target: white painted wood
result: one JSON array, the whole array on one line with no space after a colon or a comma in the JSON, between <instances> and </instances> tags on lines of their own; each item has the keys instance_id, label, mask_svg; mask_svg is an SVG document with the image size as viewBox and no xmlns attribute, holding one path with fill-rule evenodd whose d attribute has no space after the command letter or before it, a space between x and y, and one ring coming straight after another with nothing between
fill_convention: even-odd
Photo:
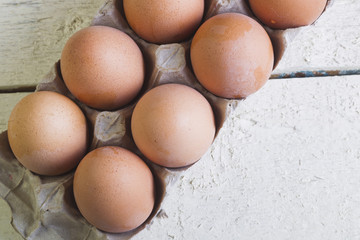
<instances>
[{"instance_id":1,"label":"white painted wood","mask_svg":"<svg viewBox=\"0 0 360 240\"><path fill-rule=\"evenodd\" d=\"M360 76L292 79L269 81L264 88L241 103L226 123L209 151L203 159L187 170L179 173L180 180L168 188L168 195L162 206L164 217L154 218L152 225L140 232L134 239L315 239L360 239L360 233L360 149ZM59 57L63 45L70 34L88 24L102 1L39 0L27 1L0 0L0 89L36 84ZM275 73L279 73L303 70L324 70L359 69L360 30L360 0L335 0L334 6L322 16L314 27L304 28L289 48ZM29 93L0 94L0 131L5 130L10 112L17 102ZM0 216L8 210L5 205L0 205ZM4 234L8 228L0 227L0 239ZM3 216L0 220L2 226L9 220Z\"/></svg>"},{"instance_id":2,"label":"white painted wood","mask_svg":"<svg viewBox=\"0 0 360 240\"><path fill-rule=\"evenodd\" d=\"M104 1L92 0L78 0L74 1L70 0L33 0L29 1L25 0L0 0L0 89L12 88L13 87L33 85L38 83L60 57L61 51L66 41L71 34L80 29L90 24L92 18Z\"/></svg>"},{"instance_id":3,"label":"white painted wood","mask_svg":"<svg viewBox=\"0 0 360 240\"><path fill-rule=\"evenodd\" d=\"M275 74L284 73L289 73L298 71L321 70L360 70L360 64L360 0L335 0L333 5L326 11L323 14L313 26L308 27L304 27L288 47L282 60L274 71ZM290 34L294 30L289 30Z\"/></svg>"},{"instance_id":4,"label":"white painted wood","mask_svg":"<svg viewBox=\"0 0 360 240\"><path fill-rule=\"evenodd\" d=\"M168 187L167 196L163 204L163 217L153 219L153 224L139 233L134 239L240 239L245 240L264 239L319 240L360 239L360 147L360 76L344 77L295 79L270 81L262 90L240 103L222 129L210 150L201 160L184 172L179 174L179 181Z\"/></svg>"},{"instance_id":5,"label":"white painted wood","mask_svg":"<svg viewBox=\"0 0 360 240\"><path fill-rule=\"evenodd\" d=\"M178 173L179 180L167 187L167 196L162 205L162 217L154 218L152 224L140 232L134 239L291 239L295 240L342 239L359 239L360 235L360 149L360 76L345 76L341 77L307 78L269 81L261 90L240 103L223 127L208 153L195 165L183 172ZM13 106L25 94L1 94L0 102L11 102ZM0 116L9 115L11 108L10 103L8 109L2 112Z\"/></svg>"},{"instance_id":6,"label":"white painted wood","mask_svg":"<svg viewBox=\"0 0 360 240\"><path fill-rule=\"evenodd\" d=\"M75 1L67 0L50 0L46 1L36 0L29 1L23 0L0 0L0 89L5 89L22 86L36 85L60 57L61 51L67 39L76 31L88 25L98 9L105 1L99 0L79 0ZM334 4L319 20L316 25L304 29L290 45L282 61L274 73L287 73L302 70L320 70L359 69L360 53L360 20L358 16L360 11L360 0L335 0Z\"/></svg>"},{"instance_id":7,"label":"white painted wood","mask_svg":"<svg viewBox=\"0 0 360 240\"><path fill-rule=\"evenodd\" d=\"M7 128L7 123L11 112L13 108L16 104L18 102L24 97L30 93L12 93L10 94L0 94L0 132L2 132L6 130Z\"/></svg>"}]
</instances>

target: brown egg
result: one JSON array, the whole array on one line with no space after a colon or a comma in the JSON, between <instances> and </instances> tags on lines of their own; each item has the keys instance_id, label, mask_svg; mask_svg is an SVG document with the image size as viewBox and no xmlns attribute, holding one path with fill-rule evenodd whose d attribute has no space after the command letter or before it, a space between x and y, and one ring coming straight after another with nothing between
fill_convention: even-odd
<instances>
[{"instance_id":1,"label":"brown egg","mask_svg":"<svg viewBox=\"0 0 360 240\"><path fill-rule=\"evenodd\" d=\"M326 6L327 0L249 0L249 3L254 14L266 25L272 28L277 29L283 29L292 28L309 25L313 23L321 14Z\"/></svg>"},{"instance_id":2,"label":"brown egg","mask_svg":"<svg viewBox=\"0 0 360 240\"><path fill-rule=\"evenodd\" d=\"M81 30L74 34L67 42L62 52L60 66L61 64L61 71L65 84L73 95L82 102L91 107L103 110L114 110L120 108L133 100L137 95L141 89L144 81L144 63L142 54L136 43L126 34L114 28L102 26L92 26Z\"/></svg>"},{"instance_id":3,"label":"brown egg","mask_svg":"<svg viewBox=\"0 0 360 240\"><path fill-rule=\"evenodd\" d=\"M211 107L207 100L200 93L193 89L184 85L176 84L166 84L157 87L146 93L138 102L134 110L131 121L131 128L134 140L137 146L144 155L153 162L160 165L173 168L186 166L195 162L200 159L210 146L214 138L215 130L215 124L214 115Z\"/></svg>"},{"instance_id":4,"label":"brown egg","mask_svg":"<svg viewBox=\"0 0 360 240\"><path fill-rule=\"evenodd\" d=\"M132 29L142 38L150 42L157 43L169 43L180 42L188 39L196 30L202 19L204 11L204 0L183 0L179 1L155 0L124 0L123 3L124 11L128 22Z\"/></svg>"},{"instance_id":5,"label":"brown egg","mask_svg":"<svg viewBox=\"0 0 360 240\"><path fill-rule=\"evenodd\" d=\"M11 113L8 124L8 137L11 149L16 157L25 167L34 172L43 175L56 175L64 173L74 168L85 154L87 149L87 126L85 116L77 105L65 96L52 92L43 91L30 94L22 99L14 108Z\"/></svg>"},{"instance_id":6,"label":"brown egg","mask_svg":"<svg viewBox=\"0 0 360 240\"><path fill-rule=\"evenodd\" d=\"M210 92L220 97L229 98L244 98L255 92L263 86L269 78L272 71L274 60L274 56L272 44L270 39L263 27L251 18L241 14L235 13L227 13L214 16L208 20L199 28L194 37L191 46L191 61L195 75L201 84Z\"/></svg>"},{"instance_id":7,"label":"brown egg","mask_svg":"<svg viewBox=\"0 0 360 240\"><path fill-rule=\"evenodd\" d=\"M86 155L79 165L75 172L73 189L76 202L79 209L83 216L94 226L103 231L116 233L125 232L134 229L142 224L150 215L153 209L155 200L155 192L154 179L152 173L147 165L135 154L125 149L118 147L103 147L94 150Z\"/></svg>"}]
</instances>

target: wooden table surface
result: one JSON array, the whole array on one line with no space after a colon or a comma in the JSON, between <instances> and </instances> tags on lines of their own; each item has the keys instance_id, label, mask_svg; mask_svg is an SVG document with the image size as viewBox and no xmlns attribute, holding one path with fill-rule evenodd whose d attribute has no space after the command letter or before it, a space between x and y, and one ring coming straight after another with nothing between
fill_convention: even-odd
<instances>
[{"instance_id":1,"label":"wooden table surface","mask_svg":"<svg viewBox=\"0 0 360 240\"><path fill-rule=\"evenodd\" d=\"M211 150L211 155L217 153L224 162L247 176L229 180L243 181L236 186L252 196L237 193L226 202L229 216L225 220L212 219L221 216L221 209L204 201L204 195L182 195L169 199L165 206L181 201L194 201L207 205L211 219L196 218L204 222L202 231L193 233L195 227L183 220L181 230L176 230L178 223L169 221L164 224L167 229L156 233L146 228L137 239L168 239L172 235L176 239L216 239L221 236L229 239L237 235L239 239L360 239L360 70L360 0L335 0L334 5L326 11L314 26L304 28L292 41L278 67L274 70L273 77L259 92L242 102L224 127ZM103 3L95 0L46 0L0 0L0 131L6 130L8 117L15 104L31 91L59 58L62 48L71 34L90 24L92 17ZM0 199L0 239L16 239L10 229L6 203ZM233 185L225 183L221 185L209 183L208 189L215 199L231 194ZM200 167L205 165L198 164L184 175L183 188L190 188L199 175ZM237 229L230 228L230 233L225 231L227 221L234 223L235 216L241 215ZM173 216L186 219L196 207L180 212L173 212ZM328 77L310 77L315 71ZM227 180L225 176L211 179L220 181ZM237 154L242 156L241 162L235 162ZM235 198L246 203L234 203ZM306 76L303 78L290 78L293 76ZM239 205L244 211L235 210ZM279 210L274 213L274 205Z\"/></svg>"}]
</instances>

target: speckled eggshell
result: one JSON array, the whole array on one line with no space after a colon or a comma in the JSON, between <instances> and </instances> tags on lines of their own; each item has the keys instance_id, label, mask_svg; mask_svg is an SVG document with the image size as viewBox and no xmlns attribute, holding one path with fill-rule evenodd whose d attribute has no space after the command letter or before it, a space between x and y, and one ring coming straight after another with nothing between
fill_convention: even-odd
<instances>
[{"instance_id":1,"label":"speckled eggshell","mask_svg":"<svg viewBox=\"0 0 360 240\"><path fill-rule=\"evenodd\" d=\"M73 187L76 203L83 216L93 225L99 229L108 232L117 233L129 231L141 225L149 216L153 210L155 199L155 188L154 179L151 171L147 165L135 154L123 148L117 147L102 147L92 151L86 155L77 168L74 177L74 183Z\"/></svg>"},{"instance_id":2,"label":"speckled eggshell","mask_svg":"<svg viewBox=\"0 0 360 240\"><path fill-rule=\"evenodd\" d=\"M214 16L201 25L195 35L191 44L191 61L194 72L200 83L210 92L220 97L227 98L234 98L238 99L246 97L260 89L270 77L273 68L274 60L274 56L272 44L268 35L262 26L253 19L247 16L236 13L227 13Z\"/></svg>"},{"instance_id":3,"label":"speckled eggshell","mask_svg":"<svg viewBox=\"0 0 360 240\"><path fill-rule=\"evenodd\" d=\"M134 110L131 121L131 128L134 140L140 151L149 159L153 162L159 165L172 168L188 166L199 160L210 146L214 138L215 132L215 121L213 112L211 106L206 99L197 91L187 86L179 84L165 84L154 88L145 94L138 102Z\"/></svg>"},{"instance_id":4,"label":"speckled eggshell","mask_svg":"<svg viewBox=\"0 0 360 240\"><path fill-rule=\"evenodd\" d=\"M11 113L8 123L8 137L11 148L14 154L21 164L33 172L43 175L58 175L66 172L74 168L86 153L88 140L86 118L78 106L68 98L55 92L42 91L30 94L22 99L14 108Z\"/></svg>"},{"instance_id":5,"label":"speckled eggshell","mask_svg":"<svg viewBox=\"0 0 360 240\"><path fill-rule=\"evenodd\" d=\"M203 17L204 11L204 0L174 0L170 1L166 0L124 0L123 3L125 15L128 22L132 29L142 38L153 43L169 43L180 42L188 39L195 32Z\"/></svg>"},{"instance_id":6,"label":"speckled eggshell","mask_svg":"<svg viewBox=\"0 0 360 240\"><path fill-rule=\"evenodd\" d=\"M313 23L321 14L324 10L327 2L327 0L249 0L250 7L255 15L266 25L272 28L277 29L283 29L292 28L309 25Z\"/></svg>"},{"instance_id":7,"label":"speckled eggshell","mask_svg":"<svg viewBox=\"0 0 360 240\"><path fill-rule=\"evenodd\" d=\"M63 79L67 87L76 98L87 105L93 108L103 110L113 110L118 109L131 102L137 95L141 89L144 81L145 69L142 53L136 43L125 33L117 29L104 26L91 26L75 33L67 42L62 52L60 64Z\"/></svg>"}]
</instances>

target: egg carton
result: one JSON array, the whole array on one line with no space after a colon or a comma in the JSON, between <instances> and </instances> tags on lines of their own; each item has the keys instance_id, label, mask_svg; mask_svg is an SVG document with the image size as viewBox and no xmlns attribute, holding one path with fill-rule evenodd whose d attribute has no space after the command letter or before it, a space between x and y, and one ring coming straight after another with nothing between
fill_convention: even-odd
<instances>
[{"instance_id":1,"label":"egg carton","mask_svg":"<svg viewBox=\"0 0 360 240\"><path fill-rule=\"evenodd\" d=\"M186 171L186 168L176 169L168 169L154 164L145 158L137 148L132 138L130 126L131 116L137 100L147 91L159 85L169 83L177 83L189 86L199 91L210 103L214 111L216 123L216 134L218 134L227 118L241 102L241 100L226 99L214 96L201 86L197 80L192 70L190 60L190 49L191 39L185 42L160 45L149 43L139 37L132 31L127 22L122 7L122 0L107 0L95 16L91 25L103 25L116 28L128 34L138 45L143 53L146 64L146 76L144 86L139 95L132 103L117 111L100 111L93 109L78 101L69 91L62 80L60 62L57 62L37 87L36 91L53 91L65 95L78 104L88 119L91 138L90 150L105 146L120 146L135 152L148 164L154 175L157 189L155 207L151 215L146 222L136 229L126 233L113 234L100 231L88 223L81 215L76 206L72 189L74 171L60 176L52 177L40 176L32 173L20 164L12 153L7 140L7 132L0 134L0 196L4 198L11 207L13 220L12 225L21 236L27 239L76 239L99 239L118 240L129 239L145 227L149 227L164 211L161 207L161 203L167 195L166 189L178 180L181 171ZM254 18L249 8L248 2L244 0L231 0L227 1L215 0L206 0L204 17L203 21L217 14L231 12L241 13ZM295 36L301 32L301 28L282 30L273 30L264 26L272 41L275 55L275 67L281 59L288 45ZM327 7L328 9L335 0L329 0Z\"/></svg>"}]
</instances>

